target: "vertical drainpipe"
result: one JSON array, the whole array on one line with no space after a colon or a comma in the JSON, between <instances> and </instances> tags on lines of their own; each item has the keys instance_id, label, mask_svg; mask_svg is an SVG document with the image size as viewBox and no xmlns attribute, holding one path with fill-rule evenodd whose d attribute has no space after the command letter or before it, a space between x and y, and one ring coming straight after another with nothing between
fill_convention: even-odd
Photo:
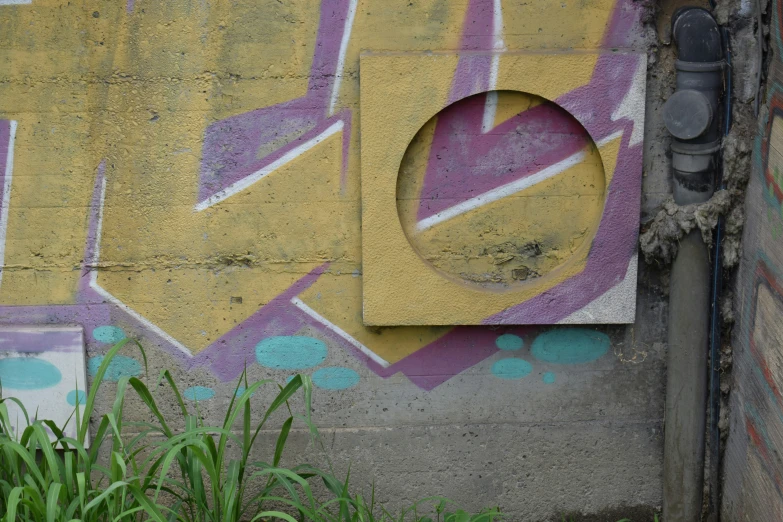
<instances>
[{"instance_id":1,"label":"vertical drainpipe","mask_svg":"<svg viewBox=\"0 0 783 522\"><path fill-rule=\"evenodd\" d=\"M702 239L699 231L695 229L681 240L678 253L673 263L670 278L669 319L665 416L663 518L667 522L695 522L701 519L704 465L710 301L710 267L708 250ZM721 121L720 104L723 88L723 55L721 34L717 23L708 11L700 8L686 7L675 12L672 21L672 35L678 51L676 90L663 107L663 121L672 136L671 146L674 201L679 205L702 203L710 199L715 191L721 141Z\"/></svg>"}]
</instances>

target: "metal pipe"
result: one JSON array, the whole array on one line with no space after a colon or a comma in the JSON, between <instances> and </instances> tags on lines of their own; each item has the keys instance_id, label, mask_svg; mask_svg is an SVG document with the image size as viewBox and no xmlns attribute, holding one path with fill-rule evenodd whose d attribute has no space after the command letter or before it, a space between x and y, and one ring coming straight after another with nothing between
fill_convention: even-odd
<instances>
[{"instance_id":1,"label":"metal pipe","mask_svg":"<svg viewBox=\"0 0 783 522\"><path fill-rule=\"evenodd\" d=\"M709 313L709 260L707 248L697 229L684 237L671 270L666 402L665 408L663 519L667 522L694 522L699 521L702 509L707 387L707 352Z\"/></svg>"},{"instance_id":2,"label":"metal pipe","mask_svg":"<svg viewBox=\"0 0 783 522\"><path fill-rule=\"evenodd\" d=\"M702 508L707 390L707 353L710 320L710 263L708 249L696 229L686 235L681 242L670 274L669 321L667 366L667 387L665 408L663 517L666 522L694 522L700 519ZM720 103L723 86L723 58L722 39L717 23L707 10L689 7L676 11L672 21L672 36L678 50L676 91L667 101L663 110L664 123L672 136L672 167L674 200L679 205L707 202L713 195L718 171L722 131Z\"/></svg>"},{"instance_id":3,"label":"metal pipe","mask_svg":"<svg viewBox=\"0 0 783 522\"><path fill-rule=\"evenodd\" d=\"M719 103L724 83L723 71L724 67L721 35L717 23L706 9L685 7L675 12L672 24L673 39L678 49L676 89L663 108L664 123L672 136L673 195L676 203L683 205L708 201L714 191L722 133Z\"/></svg>"}]
</instances>

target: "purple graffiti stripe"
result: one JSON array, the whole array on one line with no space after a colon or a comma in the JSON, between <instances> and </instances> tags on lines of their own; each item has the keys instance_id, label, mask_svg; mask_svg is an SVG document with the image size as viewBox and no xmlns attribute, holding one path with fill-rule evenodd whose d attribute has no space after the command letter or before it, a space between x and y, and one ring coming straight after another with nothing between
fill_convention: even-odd
<instances>
[{"instance_id":1,"label":"purple graffiti stripe","mask_svg":"<svg viewBox=\"0 0 783 522\"><path fill-rule=\"evenodd\" d=\"M89 269L86 262L82 268L80 280L76 294L76 305L14 306L0 306L0 324L17 326L24 325L38 326L45 325L77 325L82 327L88 332L92 332L96 327L111 324L111 310L109 306L102 303L103 299L88 287L87 282ZM88 229L88 239L85 246L85 260L90 259L94 248L97 226L97 217L100 211L100 186L103 179L105 162L102 162L98 170L95 189L91 204L91 211ZM0 122L0 143L8 144L8 122ZM0 327L0 338L8 332L9 327ZM41 346L44 351L53 351L50 347ZM90 340L87 336L86 343L90 345ZM4 160L0 166L5 167ZM34 346L28 345L29 350ZM79 334L80 340L83 335Z\"/></svg>"},{"instance_id":2,"label":"purple graffiti stripe","mask_svg":"<svg viewBox=\"0 0 783 522\"><path fill-rule=\"evenodd\" d=\"M319 113L300 118L302 112L296 106L308 101L301 99L276 106L264 108L216 122L208 127L205 136L199 183L199 200L203 201L227 187L281 159L298 147L316 138L335 122L342 120L344 124L343 135L343 171L346 167L350 142L350 111L343 111L326 120ZM268 145L271 151L258 160L258 151ZM281 139L286 142L278 148L276 141ZM294 116L289 115L289 111L295 112Z\"/></svg>"},{"instance_id":3,"label":"purple graffiti stripe","mask_svg":"<svg viewBox=\"0 0 783 522\"><path fill-rule=\"evenodd\" d=\"M10 326L0 327L0 351L7 352L39 353L44 352L81 352L83 348L83 336L81 327L42 328L36 325L36 327Z\"/></svg>"},{"instance_id":4,"label":"purple graffiti stripe","mask_svg":"<svg viewBox=\"0 0 783 522\"><path fill-rule=\"evenodd\" d=\"M466 51L484 51L492 48L494 36L493 18L494 8L493 0L470 0L466 10L463 22L460 46L461 50Z\"/></svg>"},{"instance_id":5,"label":"purple graffiti stripe","mask_svg":"<svg viewBox=\"0 0 783 522\"><path fill-rule=\"evenodd\" d=\"M423 389L429 391L498 352L495 341L501 333L510 333L523 336L534 330L534 327L518 327L497 331L485 327L456 327L440 338L420 350L378 373L385 378L401 371L413 383Z\"/></svg>"},{"instance_id":6,"label":"purple graffiti stripe","mask_svg":"<svg viewBox=\"0 0 783 522\"><path fill-rule=\"evenodd\" d=\"M199 201L203 201L240 180L272 164L300 145L316 137L335 121L343 120L343 160L341 181L344 185L347 168L347 152L350 142L350 117L346 117L347 110L329 117L327 112L335 76L342 71L336 71L339 58L340 45L350 4L349 0L322 0L319 25L307 93L302 97L268 107L261 108L221 120L209 125L205 132L198 192Z\"/></svg>"},{"instance_id":7,"label":"purple graffiti stripe","mask_svg":"<svg viewBox=\"0 0 783 522\"><path fill-rule=\"evenodd\" d=\"M0 120L0 200L2 197L2 192L4 184L6 166L9 152L10 140L10 130L11 122L8 120Z\"/></svg>"},{"instance_id":8,"label":"purple graffiti stripe","mask_svg":"<svg viewBox=\"0 0 783 522\"><path fill-rule=\"evenodd\" d=\"M628 146L634 123L625 119L612 122L611 115L632 85L631 76L643 55L614 54L600 56L594 75L597 80L562 97L558 102L579 118L579 114L593 114L595 119L582 121L591 135L600 139L609 135L619 127L623 130L623 140L615 167L616 173L608 189L601 223L591 246L590 256L584 269L580 274L527 301L486 319L485 324L520 322L531 324L554 323L580 309L622 281L635 250L638 233L638 211L641 196L642 160L642 148L640 143L633 147Z\"/></svg>"},{"instance_id":9,"label":"purple graffiti stripe","mask_svg":"<svg viewBox=\"0 0 783 522\"><path fill-rule=\"evenodd\" d=\"M422 220L455 205L498 187L529 176L577 152L589 144L589 138L580 124L563 109L552 103L543 104L524 111L497 126L484 135L481 131L486 96L481 94L466 99L439 114L428 161L417 219Z\"/></svg>"},{"instance_id":10,"label":"purple graffiti stripe","mask_svg":"<svg viewBox=\"0 0 783 522\"><path fill-rule=\"evenodd\" d=\"M623 141L616 165L616 172L623 174L614 177L608 191L601 224L591 246L590 258L583 272L539 296L486 319L485 324L506 324L510 323L545 324L556 322L578 310L622 281L636 247L638 215L641 187L641 146L629 148L628 143L634 123L628 120L613 121L611 116L629 91L639 59L645 59L641 54L601 54L589 83L562 96L556 102L578 119L594 140L599 141L619 129L623 129ZM639 31L641 9L630 0L618 0L602 45L606 48L632 45L634 36ZM478 56L469 54L461 58L453 82L450 102L485 91L482 73L474 71L478 76L459 73L462 62L473 64ZM470 5L483 15L485 33L489 25L485 0L473 0ZM485 61L483 66L489 69L489 61ZM489 37L486 33L484 42L489 42ZM466 23L466 28L475 25ZM487 50L491 47L485 43Z\"/></svg>"},{"instance_id":11,"label":"purple graffiti stripe","mask_svg":"<svg viewBox=\"0 0 783 522\"><path fill-rule=\"evenodd\" d=\"M206 366L219 378L225 381L235 378L248 366L255 363L255 347L263 338L271 336L293 335L306 324L306 318L295 311L295 307L290 300L313 284L329 265L325 264L313 270L237 326L225 334L198 354L188 365L192 368Z\"/></svg>"},{"instance_id":12,"label":"purple graffiti stripe","mask_svg":"<svg viewBox=\"0 0 783 522\"><path fill-rule=\"evenodd\" d=\"M82 304L78 309L97 310L101 312L110 307L122 315L123 321L145 332L145 336L165 348L184 368L208 367L219 379L230 380L241 374L246 365L254 362L254 346L264 337L270 335L291 335L304 326L290 300L311 285L326 268L326 264L314 269L237 326L212 343L193 358L171 345L168 340L149 328L146 324L117 306L105 304L105 298L89 285L91 272L96 269L101 208L101 193L106 174L106 163L104 159L97 170L93 193L84 258L77 294L77 302ZM99 325L110 324L108 314L103 313L99 319L80 319L90 331ZM4 318L0 315L0 322L5 322Z\"/></svg>"},{"instance_id":13,"label":"purple graffiti stripe","mask_svg":"<svg viewBox=\"0 0 783 522\"><path fill-rule=\"evenodd\" d=\"M484 51L492 49L494 37L493 24L493 0L471 0L468 5L463 23L460 47L461 51ZM474 93L486 91L489 86L492 57L485 54L472 54L466 53L460 57L455 73L449 98L449 103L453 103Z\"/></svg>"},{"instance_id":14,"label":"purple graffiti stripe","mask_svg":"<svg viewBox=\"0 0 783 522\"><path fill-rule=\"evenodd\" d=\"M602 42L602 47L606 49L614 49L631 48L638 43L643 47L645 46L642 40L644 33L641 20L641 16L643 9L639 2L635 0L617 0L612 15Z\"/></svg>"},{"instance_id":15,"label":"purple graffiti stripe","mask_svg":"<svg viewBox=\"0 0 783 522\"><path fill-rule=\"evenodd\" d=\"M624 176L618 176L613 179L610 189L615 192L615 197L607 199L603 216L613 215L614 227L601 225L592 243L590 256L584 269L580 274L527 301L486 319L485 324L511 323L548 324L557 322L588 304L622 281L626 273L629 262L636 250L636 241L638 229L638 193L641 188L641 176L637 179ZM617 168L635 168L640 160L641 150L621 153Z\"/></svg>"},{"instance_id":16,"label":"purple graffiti stripe","mask_svg":"<svg viewBox=\"0 0 783 522\"><path fill-rule=\"evenodd\" d=\"M19 306L0 306L0 324L18 327L25 325L33 326L50 325L80 325L86 332L91 332L98 326L111 324L111 311L109 306L104 304L79 304L73 305ZM41 345L42 350L35 350L36 343L25 343L26 349L14 347L14 351L72 351L67 349L57 350ZM60 332L63 334L68 333L70 341L79 344L78 351L81 351L82 334L78 334L79 340L70 332ZM0 340L5 338L10 327L0 328ZM0 343L0 350L6 350L6 343ZM88 337L83 340L90 346L90 338Z\"/></svg>"},{"instance_id":17,"label":"purple graffiti stripe","mask_svg":"<svg viewBox=\"0 0 783 522\"><path fill-rule=\"evenodd\" d=\"M290 299L316 280L320 272L312 272L193 358L186 356L117 306L102 304L103 300L88 284L97 233L97 223L100 210L100 186L105 172L103 163L97 176L85 254L85 262L77 299L80 305L32 307L0 306L0 323L36 324L45 323L83 324L88 330L120 318L144 330L187 368L207 367L223 380L234 378L255 355L255 346L260 338L270 335L291 335L307 324L319 328L319 324L290 303ZM383 378L401 372L417 385L428 391L495 353L494 339L502 332L480 327L457 327L415 353L386 368L381 367L330 330L322 329L323 334L331 337L366 363L369 368ZM640 164L641 147L627 148L632 121L611 122L611 115L630 87L633 64L601 57L595 70L605 74L612 73L622 81L612 86L597 74L578 96L597 96L593 104L575 105L568 96L557 101L573 113L578 109L593 113L591 124L586 126L594 139L600 139L619 129L624 131L624 145L618 158L618 169L633 168ZM634 233L638 217L632 210L637 205L632 198L639 198L639 178L619 182L615 178L608 192L620 196L607 203L604 214L620 217L622 225L613 231L619 236L613 240L610 230L599 231L594 247L601 252L600 261L589 264L590 273L600 279L588 290L588 294L598 296L618 281L618 274L623 274L634 245L618 237ZM481 86L486 85L490 63L484 55L473 55L460 61L455 77L453 93L459 99L482 91ZM629 40L638 22L639 9L628 0L620 0L615 8L616 14L605 42L624 42ZM332 23L344 24L345 11L337 8L348 4L342 0L329 0L322 3L318 42L326 41L324 18L331 18ZM320 77L318 86L313 80L307 95L319 100L323 107L331 80L326 75ZM583 283L560 285L553 291L580 294L584 288ZM329 60L315 56L313 68L329 72ZM466 21L465 40L483 35L485 43L490 31L485 28L471 35ZM469 4L485 14L485 20L489 2L475 0ZM330 55L339 40L332 35L331 48L322 48L323 56ZM581 299L576 294L571 305L579 307L593 298ZM545 309L540 316L558 317L557 311ZM247 139L258 139L251 127ZM547 302L542 296L537 305L546 308ZM344 161L347 157L347 141L343 140ZM519 327L520 336L531 327ZM285 112L279 112L280 121L285 120ZM250 144L256 149L264 144ZM213 191L220 184L210 186ZM303 132L316 132L314 128ZM240 149L247 144L238 143ZM621 200L629 197L629 203Z\"/></svg>"},{"instance_id":18,"label":"purple graffiti stripe","mask_svg":"<svg viewBox=\"0 0 783 522\"><path fill-rule=\"evenodd\" d=\"M94 264L98 261L97 257L99 245L97 244L99 235L98 231L100 216L102 211L101 192L105 177L106 160L104 159L100 163L96 171L96 176L90 206L90 216L88 222L87 238L85 245L83 263L81 268L77 294L77 302L82 303L95 302L97 294L90 287L89 282L89 278L91 270L95 269ZM97 302L103 301L99 296Z\"/></svg>"}]
</instances>

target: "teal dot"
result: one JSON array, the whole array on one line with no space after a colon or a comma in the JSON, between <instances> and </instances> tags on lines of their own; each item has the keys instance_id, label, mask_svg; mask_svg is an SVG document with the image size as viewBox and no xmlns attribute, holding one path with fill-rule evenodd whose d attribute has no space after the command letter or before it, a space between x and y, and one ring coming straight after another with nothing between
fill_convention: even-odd
<instances>
[{"instance_id":1,"label":"teal dot","mask_svg":"<svg viewBox=\"0 0 783 522\"><path fill-rule=\"evenodd\" d=\"M532 365L528 362L524 360L515 358L508 358L499 360L493 364L491 371L497 377L504 379L519 379L528 375L532 370Z\"/></svg>"},{"instance_id":2,"label":"teal dot","mask_svg":"<svg viewBox=\"0 0 783 522\"><path fill-rule=\"evenodd\" d=\"M516 335L512 334L503 334L496 339L495 343L497 348L501 350L508 351L515 351L520 350L523 346L523 342L522 338Z\"/></svg>"},{"instance_id":3,"label":"teal dot","mask_svg":"<svg viewBox=\"0 0 783 522\"><path fill-rule=\"evenodd\" d=\"M539 360L551 363L564 364L578 364L587 363L598 359L607 353L610 345L610 338L604 333L584 328L553 329L540 334L533 342L531 351L534 357Z\"/></svg>"},{"instance_id":4,"label":"teal dot","mask_svg":"<svg viewBox=\"0 0 783 522\"><path fill-rule=\"evenodd\" d=\"M342 390L354 387L359 383L360 377L358 373L350 368L338 367L325 367L314 372L312 376L312 380L315 385L321 388L329 390Z\"/></svg>"},{"instance_id":5,"label":"teal dot","mask_svg":"<svg viewBox=\"0 0 783 522\"><path fill-rule=\"evenodd\" d=\"M94 329L92 333L94 339L102 343L111 344L115 344L126 338L126 333L120 328L115 326L106 325L100 326Z\"/></svg>"},{"instance_id":6,"label":"teal dot","mask_svg":"<svg viewBox=\"0 0 783 522\"><path fill-rule=\"evenodd\" d=\"M57 385L62 379L62 375L59 369L53 364L44 360L29 356L27 357L16 357L0 359L0 387L23 390L34 390L45 389Z\"/></svg>"},{"instance_id":7,"label":"teal dot","mask_svg":"<svg viewBox=\"0 0 783 522\"><path fill-rule=\"evenodd\" d=\"M285 383L288 384L297 376L293 375L292 375L287 377Z\"/></svg>"},{"instance_id":8,"label":"teal dot","mask_svg":"<svg viewBox=\"0 0 783 522\"><path fill-rule=\"evenodd\" d=\"M240 386L237 390L235 395L236 397L240 397L245 393L246 389L244 386ZM251 395L251 397L255 395L255 393L254 391Z\"/></svg>"},{"instance_id":9,"label":"teal dot","mask_svg":"<svg viewBox=\"0 0 783 522\"><path fill-rule=\"evenodd\" d=\"M273 369L296 370L314 367L320 364L326 359L328 352L326 344L315 338L303 336L278 336L266 338L256 345L256 358L262 366Z\"/></svg>"},{"instance_id":10,"label":"teal dot","mask_svg":"<svg viewBox=\"0 0 783 522\"><path fill-rule=\"evenodd\" d=\"M208 400L214 397L215 393L211 388L200 386L194 386L186 389L183 394L186 399L193 401L203 401Z\"/></svg>"},{"instance_id":11,"label":"teal dot","mask_svg":"<svg viewBox=\"0 0 783 522\"><path fill-rule=\"evenodd\" d=\"M83 405L86 403L86 395L84 391L80 390L72 390L67 394L66 399L68 403L72 406L76 406L78 400L78 404Z\"/></svg>"},{"instance_id":12,"label":"teal dot","mask_svg":"<svg viewBox=\"0 0 783 522\"><path fill-rule=\"evenodd\" d=\"M141 364L136 360L128 356L115 355L109 363L105 374L104 375L104 380L109 381L117 381L122 377L126 376L130 377L139 376L142 372ZM87 367L89 374L94 377L97 373L104 360L104 356L95 356L88 359Z\"/></svg>"},{"instance_id":13,"label":"teal dot","mask_svg":"<svg viewBox=\"0 0 783 522\"><path fill-rule=\"evenodd\" d=\"M555 382L556 378L554 373L552 372L546 372L543 376L542 378L543 382L547 384L551 384Z\"/></svg>"}]
</instances>

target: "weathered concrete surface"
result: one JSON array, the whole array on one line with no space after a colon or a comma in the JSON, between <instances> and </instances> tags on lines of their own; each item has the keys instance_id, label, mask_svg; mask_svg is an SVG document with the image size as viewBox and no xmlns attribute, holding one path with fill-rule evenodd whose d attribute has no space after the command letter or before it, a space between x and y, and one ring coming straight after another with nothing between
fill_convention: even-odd
<instances>
[{"instance_id":1,"label":"weathered concrete surface","mask_svg":"<svg viewBox=\"0 0 783 522\"><path fill-rule=\"evenodd\" d=\"M752 154L752 168L746 194L746 220L735 303L737 313L733 339L731 408L728 420L729 431L724 460L724 476L723 521L778 520L783 518L783 462L780 457L783 445L783 398L780 392L783 381L783 330L780 319L783 312L783 287L781 283L781 268L783 264L783 214L780 170L783 165L781 138L781 87L783 83L780 2L776 0L767 5L762 2L770 32L765 43L770 54L768 79L762 99ZM748 54L758 50L753 40L754 12L738 18ZM753 97L752 89L744 91L746 97Z\"/></svg>"},{"instance_id":2,"label":"weathered concrete surface","mask_svg":"<svg viewBox=\"0 0 783 522\"><path fill-rule=\"evenodd\" d=\"M666 311L665 285L656 269L640 264L634 325L580 329L547 327L367 328L362 322L361 214L359 152L360 51L494 50L494 2L426 0L392 4L383 0L300 2L106 2L35 0L27 5L0 5L0 172L3 178L4 267L0 287L0 323L84 325L90 358L99 356L124 335L140 338L150 359L149 379L169 367L208 422L220 422L238 376L247 363L250 379L271 377L281 382L297 370L312 375L316 383L314 418L328 436L334 461L345 470L350 457L354 485L376 480L378 494L393 504L441 493L469 506L499 505L516 520L547 520L562 512L596 513L620 506L660 507ZM502 0L505 49L583 50L605 45L650 52L643 215L653 215L666 191L667 164L660 160L662 128L658 109L667 89L658 49L648 49L652 21L645 3L609 0L590 2L529 2ZM621 110L618 117L627 138L642 133ZM138 372L130 363L117 366L116 375ZM161 387L166 413L174 415L175 407ZM100 406L109 407L111 382ZM636 228L637 215L625 225Z\"/></svg>"}]
</instances>

